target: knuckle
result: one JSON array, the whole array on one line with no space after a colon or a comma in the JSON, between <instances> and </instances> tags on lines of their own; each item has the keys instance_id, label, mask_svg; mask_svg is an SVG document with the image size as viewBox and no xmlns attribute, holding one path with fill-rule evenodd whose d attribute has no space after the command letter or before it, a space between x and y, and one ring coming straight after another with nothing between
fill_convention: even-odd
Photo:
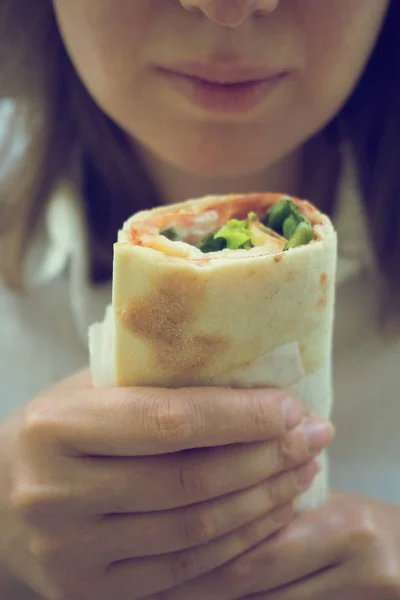
<instances>
[{"instance_id":1,"label":"knuckle","mask_svg":"<svg viewBox=\"0 0 400 600\"><path fill-rule=\"evenodd\" d=\"M235 559L223 567L223 578L226 583L226 589L235 591L234 598L245 596L252 597L260 588L260 574L264 582L268 580L268 575L272 573L281 564L282 558L276 551L276 549L269 545L268 534L267 539L257 540L255 544L252 543L250 548L247 552L243 552Z\"/></svg>"},{"instance_id":2,"label":"knuckle","mask_svg":"<svg viewBox=\"0 0 400 600\"><path fill-rule=\"evenodd\" d=\"M32 476L30 481L26 478L20 477L14 483L9 494L9 502L12 509L20 518L24 522L34 525L40 524L44 522L48 522L50 516L58 514L62 512L66 505L70 505L71 501L70 494L60 490L56 491L51 485L39 482Z\"/></svg>"},{"instance_id":3,"label":"knuckle","mask_svg":"<svg viewBox=\"0 0 400 600\"><path fill-rule=\"evenodd\" d=\"M285 438L277 441L272 442L268 445L267 454L268 456L267 463L269 466L269 472L273 475L277 474L283 471L289 467L289 460L287 444Z\"/></svg>"},{"instance_id":4,"label":"knuckle","mask_svg":"<svg viewBox=\"0 0 400 600\"><path fill-rule=\"evenodd\" d=\"M293 511L291 505L285 505L285 509L279 509L279 511L273 511L243 526L234 533L235 541L238 541L239 554L249 549L254 547L267 540L288 523Z\"/></svg>"},{"instance_id":5,"label":"knuckle","mask_svg":"<svg viewBox=\"0 0 400 600\"><path fill-rule=\"evenodd\" d=\"M352 525L348 534L350 543L352 547L357 549L359 548L364 550L368 547L375 545L378 539L379 531L374 516L373 511L365 506L358 506L357 509L350 509L350 514L347 514L347 522Z\"/></svg>"},{"instance_id":6,"label":"knuckle","mask_svg":"<svg viewBox=\"0 0 400 600\"><path fill-rule=\"evenodd\" d=\"M269 513L268 517L272 535L289 524L293 518L295 511L294 502L290 501L286 503Z\"/></svg>"},{"instance_id":7,"label":"knuckle","mask_svg":"<svg viewBox=\"0 0 400 600\"><path fill-rule=\"evenodd\" d=\"M47 569L54 569L55 565L64 559L64 548L62 543L58 540L48 535L37 533L35 533L30 539L28 546L30 555L43 567Z\"/></svg>"},{"instance_id":8,"label":"knuckle","mask_svg":"<svg viewBox=\"0 0 400 600\"><path fill-rule=\"evenodd\" d=\"M194 411L186 401L178 395L171 396L167 394L162 400L154 403L154 413L152 421L158 439L163 442L183 442L190 439L196 430L196 425L194 422Z\"/></svg>"},{"instance_id":9,"label":"knuckle","mask_svg":"<svg viewBox=\"0 0 400 600\"><path fill-rule=\"evenodd\" d=\"M301 463L301 462L310 458L310 454L307 447L305 437L301 429L298 427L293 430L283 437L278 443L280 461L279 463L282 469L286 469Z\"/></svg>"},{"instance_id":10,"label":"knuckle","mask_svg":"<svg viewBox=\"0 0 400 600\"><path fill-rule=\"evenodd\" d=\"M191 545L195 545L205 543L211 541L217 535L216 528L212 521L209 511L205 508L200 506L194 506L187 510L184 519L185 540Z\"/></svg>"},{"instance_id":11,"label":"knuckle","mask_svg":"<svg viewBox=\"0 0 400 600\"><path fill-rule=\"evenodd\" d=\"M42 495L38 486L33 483L28 484L27 482L21 481L15 484L10 492L10 504L14 512L18 514L24 521L35 523L38 517L41 516L46 512Z\"/></svg>"},{"instance_id":12,"label":"knuckle","mask_svg":"<svg viewBox=\"0 0 400 600\"><path fill-rule=\"evenodd\" d=\"M171 583L174 587L194 578L198 574L199 566L199 562L197 557L197 553L193 550L189 550L180 552L171 557L170 564Z\"/></svg>"},{"instance_id":13,"label":"knuckle","mask_svg":"<svg viewBox=\"0 0 400 600\"><path fill-rule=\"evenodd\" d=\"M254 566L246 555L243 555L233 561L224 568L224 579L226 583L226 590L234 590L237 596L249 593L256 580L256 575Z\"/></svg>"},{"instance_id":14,"label":"knuckle","mask_svg":"<svg viewBox=\"0 0 400 600\"><path fill-rule=\"evenodd\" d=\"M244 414L248 415L249 423L252 431L256 432L265 431L269 432L272 428L274 420L274 411L272 405L274 402L275 394L274 390L270 390L271 401L266 403L264 395L260 394L249 389L244 388L235 390L237 403L245 409Z\"/></svg>"},{"instance_id":15,"label":"knuckle","mask_svg":"<svg viewBox=\"0 0 400 600\"><path fill-rule=\"evenodd\" d=\"M273 479L266 482L269 508L275 508L286 504L299 493L294 473L288 472Z\"/></svg>"},{"instance_id":16,"label":"knuckle","mask_svg":"<svg viewBox=\"0 0 400 600\"><path fill-rule=\"evenodd\" d=\"M261 530L259 520L255 522L250 523L243 526L238 530L237 529L236 535L240 543L240 547L245 550L260 542L263 536L261 535L260 528Z\"/></svg>"},{"instance_id":17,"label":"knuckle","mask_svg":"<svg viewBox=\"0 0 400 600\"><path fill-rule=\"evenodd\" d=\"M29 403L24 409L22 415L22 420L19 432L19 440L24 444L38 442L43 445L43 443L52 439L54 431L54 426L57 419L48 408L48 403L44 397L41 397Z\"/></svg>"},{"instance_id":18,"label":"knuckle","mask_svg":"<svg viewBox=\"0 0 400 600\"><path fill-rule=\"evenodd\" d=\"M199 464L194 465L189 462L185 463L179 466L178 478L180 491L184 498L189 501L199 501L208 497L209 493L209 487L206 476L205 477L204 467Z\"/></svg>"},{"instance_id":19,"label":"knuckle","mask_svg":"<svg viewBox=\"0 0 400 600\"><path fill-rule=\"evenodd\" d=\"M236 398L237 403L245 408L253 407L253 411L252 411L254 419L257 419L261 416L265 416L265 412L262 405L261 397L259 394L255 394L252 389L244 388L235 388L235 392Z\"/></svg>"}]
</instances>

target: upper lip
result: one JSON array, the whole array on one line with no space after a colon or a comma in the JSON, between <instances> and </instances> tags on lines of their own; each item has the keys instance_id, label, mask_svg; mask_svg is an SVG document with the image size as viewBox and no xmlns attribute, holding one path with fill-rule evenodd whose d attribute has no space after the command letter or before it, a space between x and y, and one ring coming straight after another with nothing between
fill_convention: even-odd
<instances>
[{"instance_id":1,"label":"upper lip","mask_svg":"<svg viewBox=\"0 0 400 600\"><path fill-rule=\"evenodd\" d=\"M187 62L171 66L160 67L160 70L174 74L193 78L216 84L235 84L255 82L271 79L284 75L286 71L282 69L271 70L264 67L257 67L234 65L221 65L213 63Z\"/></svg>"}]
</instances>

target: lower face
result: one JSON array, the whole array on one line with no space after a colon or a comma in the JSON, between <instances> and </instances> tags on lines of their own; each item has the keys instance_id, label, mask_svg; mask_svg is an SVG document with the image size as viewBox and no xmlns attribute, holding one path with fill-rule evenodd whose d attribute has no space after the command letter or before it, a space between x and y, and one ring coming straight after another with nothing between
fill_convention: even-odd
<instances>
[{"instance_id":1,"label":"lower face","mask_svg":"<svg viewBox=\"0 0 400 600\"><path fill-rule=\"evenodd\" d=\"M263 169L291 152L326 124L338 111L353 89L371 52L384 18L390 0L281 0L270 14L252 14L236 27L224 27L199 12L187 10L176 0L53 0L62 35L71 58L83 82L98 105L136 142L142 145L155 155L185 171L207 175L249 174Z\"/></svg>"}]
</instances>

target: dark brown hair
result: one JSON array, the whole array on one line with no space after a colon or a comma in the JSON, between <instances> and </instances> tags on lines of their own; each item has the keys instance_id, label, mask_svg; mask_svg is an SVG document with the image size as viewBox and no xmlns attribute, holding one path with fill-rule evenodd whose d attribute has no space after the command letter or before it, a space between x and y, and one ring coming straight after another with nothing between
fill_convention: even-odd
<instances>
[{"instance_id":1,"label":"dark brown hair","mask_svg":"<svg viewBox=\"0 0 400 600\"><path fill-rule=\"evenodd\" d=\"M4 179L0 193L0 231L4 237L1 269L8 284L17 288L20 282L21 264L30 238L44 210L52 188L63 173L77 143L83 152L85 181L83 197L87 216L92 263L92 279L99 280L110 276L112 245L120 225L132 212L158 203L157 195L139 162L132 169L132 153L128 154L124 134L96 105L84 88L73 68L61 41L50 0L39 0L32 11L32 0L2 0L0 7L0 98L12 98L16 108L10 127L9 143L18 131L27 135L27 145L13 168ZM392 0L379 38L362 76L350 98L330 126L340 124L338 129L350 142L353 149L371 237L381 276L382 294L387 313L400 315L400 34L400 1ZM2 165L11 147L6 143L3 148Z\"/></svg>"},{"instance_id":2,"label":"dark brown hair","mask_svg":"<svg viewBox=\"0 0 400 600\"><path fill-rule=\"evenodd\" d=\"M351 142L356 161L360 186L368 220L369 229L381 277L383 305L384 311L400 317L400 69L400 2L392 0L379 38L365 70L353 94L338 117L343 121L345 134Z\"/></svg>"}]
</instances>

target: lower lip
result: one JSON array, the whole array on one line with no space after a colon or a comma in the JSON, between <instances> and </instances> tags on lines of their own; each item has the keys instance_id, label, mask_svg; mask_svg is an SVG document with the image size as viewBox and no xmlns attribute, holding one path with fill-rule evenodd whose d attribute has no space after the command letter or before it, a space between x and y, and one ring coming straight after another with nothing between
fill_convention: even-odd
<instances>
[{"instance_id":1,"label":"lower lip","mask_svg":"<svg viewBox=\"0 0 400 600\"><path fill-rule=\"evenodd\" d=\"M247 113L255 109L270 93L274 91L285 78L287 74L283 73L263 80L231 84L221 84L215 83L163 70L159 71L175 90L188 100L194 105L204 110L211 112L230 114L242 114Z\"/></svg>"}]
</instances>

